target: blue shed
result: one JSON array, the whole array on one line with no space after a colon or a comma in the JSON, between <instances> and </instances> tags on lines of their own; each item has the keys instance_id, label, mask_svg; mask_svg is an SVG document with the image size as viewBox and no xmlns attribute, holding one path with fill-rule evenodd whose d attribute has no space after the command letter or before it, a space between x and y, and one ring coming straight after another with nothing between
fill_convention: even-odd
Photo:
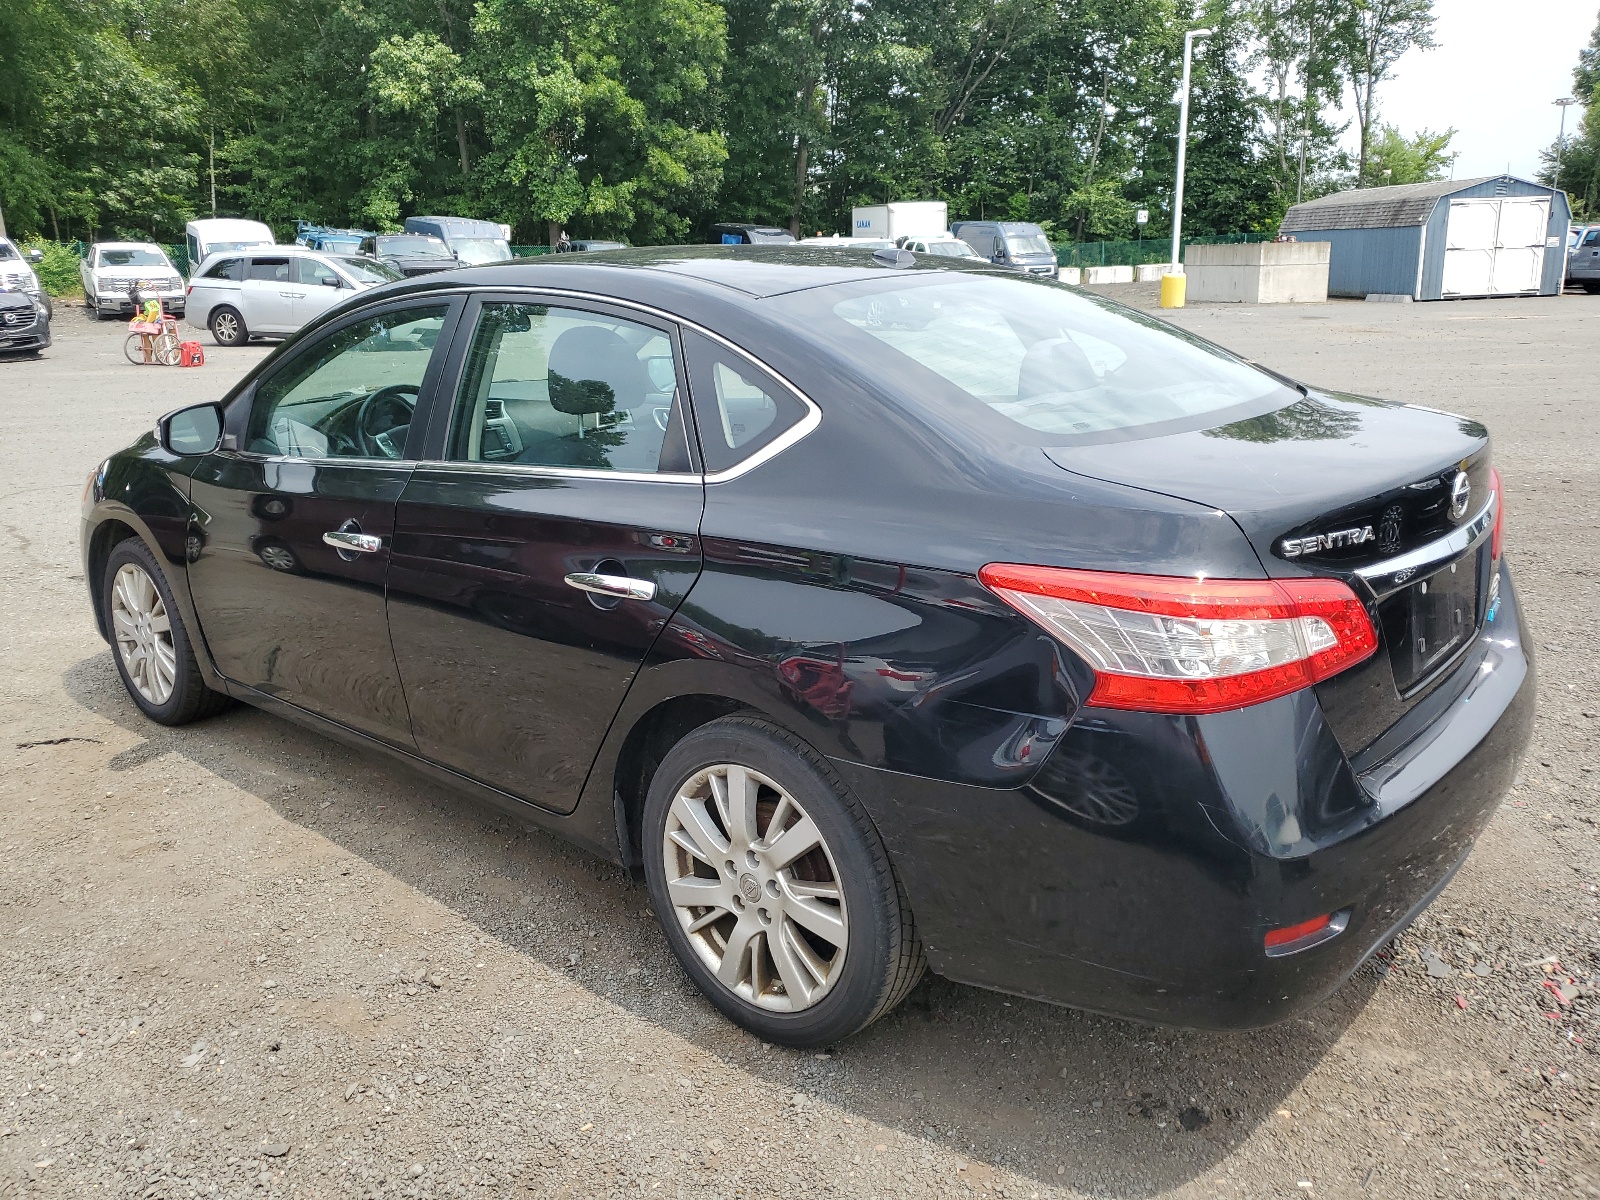
<instances>
[{"instance_id":1,"label":"blue shed","mask_svg":"<svg viewBox=\"0 0 1600 1200\"><path fill-rule=\"evenodd\" d=\"M1571 210L1563 191L1507 175L1344 191L1294 205L1285 213L1280 232L1299 241L1328 241L1330 245L1329 294L1338 296L1401 295L1423 300L1495 296L1560 294L1565 276L1565 241Z\"/></svg>"}]
</instances>

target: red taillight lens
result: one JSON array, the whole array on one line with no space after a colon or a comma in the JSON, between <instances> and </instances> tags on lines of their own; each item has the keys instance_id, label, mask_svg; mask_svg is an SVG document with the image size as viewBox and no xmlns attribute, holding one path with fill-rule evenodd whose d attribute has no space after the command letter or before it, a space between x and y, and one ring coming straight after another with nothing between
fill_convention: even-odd
<instances>
[{"instance_id":1,"label":"red taillight lens","mask_svg":"<svg viewBox=\"0 0 1600 1200\"><path fill-rule=\"evenodd\" d=\"M1127 574L1008 564L988 564L979 573L983 583L1009 604L1080 654L1096 672L1096 683L1087 703L1104 707L1176 713L1210 713L1240 708L1282 696L1319 682L1368 657L1378 646L1375 631L1364 606L1347 585L1333 579L1263 580L1215 580Z\"/></svg>"},{"instance_id":2,"label":"red taillight lens","mask_svg":"<svg viewBox=\"0 0 1600 1200\"><path fill-rule=\"evenodd\" d=\"M1497 563L1502 555L1504 539L1504 529L1506 510L1506 496L1501 476L1496 468L1491 467L1490 472L1491 483L1495 494L1497 507L1494 522L1491 547L1492 559Z\"/></svg>"},{"instance_id":3,"label":"red taillight lens","mask_svg":"<svg viewBox=\"0 0 1600 1200\"><path fill-rule=\"evenodd\" d=\"M1332 913L1319 916L1299 924L1270 931L1264 936L1264 945L1269 950L1295 942L1326 929L1332 925L1334 916Z\"/></svg>"}]
</instances>

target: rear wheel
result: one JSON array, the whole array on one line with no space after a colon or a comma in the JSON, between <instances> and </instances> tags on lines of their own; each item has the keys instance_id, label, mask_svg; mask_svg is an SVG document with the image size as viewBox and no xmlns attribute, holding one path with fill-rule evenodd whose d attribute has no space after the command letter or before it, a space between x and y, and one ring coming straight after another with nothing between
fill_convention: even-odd
<instances>
[{"instance_id":1,"label":"rear wheel","mask_svg":"<svg viewBox=\"0 0 1600 1200\"><path fill-rule=\"evenodd\" d=\"M857 801L820 755L792 735L758 719L729 716L695 730L670 750L653 777L644 813L644 859L652 903L678 959L695 983L726 1016L766 1040L796 1046L826 1044L852 1035L897 1005L921 977L926 965L908 906L878 836Z\"/></svg>"},{"instance_id":2,"label":"rear wheel","mask_svg":"<svg viewBox=\"0 0 1600 1200\"><path fill-rule=\"evenodd\" d=\"M1600 294L1600 281L1584 281L1583 286L1584 290L1590 294Z\"/></svg>"},{"instance_id":3,"label":"rear wheel","mask_svg":"<svg viewBox=\"0 0 1600 1200\"><path fill-rule=\"evenodd\" d=\"M149 718L166 725L182 725L223 710L233 704L230 697L207 688L166 578L150 549L132 537L114 547L107 562L102 587L103 614L112 642L117 669L131 698Z\"/></svg>"},{"instance_id":4,"label":"rear wheel","mask_svg":"<svg viewBox=\"0 0 1600 1200\"><path fill-rule=\"evenodd\" d=\"M249 338L249 332L242 316L236 309L228 306L220 306L210 315L209 326L213 337L218 345L229 347L245 344Z\"/></svg>"}]
</instances>

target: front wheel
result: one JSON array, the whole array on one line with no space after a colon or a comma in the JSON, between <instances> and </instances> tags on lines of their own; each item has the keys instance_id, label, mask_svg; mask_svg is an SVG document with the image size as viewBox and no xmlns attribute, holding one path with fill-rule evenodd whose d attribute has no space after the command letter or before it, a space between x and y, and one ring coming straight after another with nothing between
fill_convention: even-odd
<instances>
[{"instance_id":1,"label":"front wheel","mask_svg":"<svg viewBox=\"0 0 1600 1200\"><path fill-rule=\"evenodd\" d=\"M213 338L218 345L228 347L243 345L249 341L249 332L242 316L237 310L228 306L219 306L210 316L209 325Z\"/></svg>"},{"instance_id":2,"label":"front wheel","mask_svg":"<svg viewBox=\"0 0 1600 1200\"><path fill-rule=\"evenodd\" d=\"M146 335L138 333L130 333L125 341L124 352L129 361L137 365L147 365L154 361L147 351L145 340Z\"/></svg>"},{"instance_id":3,"label":"front wheel","mask_svg":"<svg viewBox=\"0 0 1600 1200\"><path fill-rule=\"evenodd\" d=\"M207 687L164 574L150 550L137 538L129 538L113 548L106 565L102 588L103 612L119 674L133 702L151 719L170 726L186 724L230 707L232 699Z\"/></svg>"},{"instance_id":4,"label":"front wheel","mask_svg":"<svg viewBox=\"0 0 1600 1200\"><path fill-rule=\"evenodd\" d=\"M642 820L645 870L654 910L679 961L701 991L729 1018L767 1041L799 1047L832 1043L854 1034L896 1006L919 980L926 964L906 900L879 838L858 802L821 756L796 737L759 719L737 716L717 720L690 733L668 753L653 777Z\"/></svg>"}]
</instances>

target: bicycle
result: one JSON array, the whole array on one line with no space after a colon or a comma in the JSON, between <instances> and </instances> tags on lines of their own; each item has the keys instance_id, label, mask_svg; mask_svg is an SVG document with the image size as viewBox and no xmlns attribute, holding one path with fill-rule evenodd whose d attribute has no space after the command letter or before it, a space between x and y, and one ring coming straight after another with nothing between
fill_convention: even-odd
<instances>
[{"instance_id":1,"label":"bicycle","mask_svg":"<svg viewBox=\"0 0 1600 1200\"><path fill-rule=\"evenodd\" d=\"M124 344L124 355L135 365L152 365L175 366L180 362L181 352L177 321L163 313L159 321L153 322L141 320L137 317L129 323L130 333Z\"/></svg>"}]
</instances>

